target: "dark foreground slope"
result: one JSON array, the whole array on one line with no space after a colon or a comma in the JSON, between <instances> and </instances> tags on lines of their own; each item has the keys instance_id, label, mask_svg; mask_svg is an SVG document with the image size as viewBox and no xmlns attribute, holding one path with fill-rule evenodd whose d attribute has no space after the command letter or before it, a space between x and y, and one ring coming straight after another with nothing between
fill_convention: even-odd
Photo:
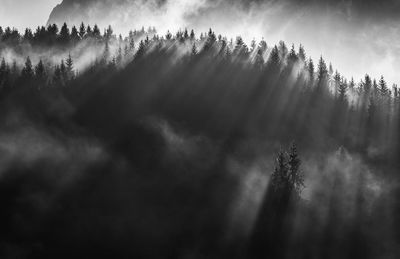
<instances>
[{"instance_id":1,"label":"dark foreground slope","mask_svg":"<svg viewBox=\"0 0 400 259\"><path fill-rule=\"evenodd\" d=\"M239 44L233 51L222 49L211 35L201 50L184 54L178 41L164 40L142 43L133 60L124 67L117 67L114 62L97 63L85 72L61 85L56 84L38 89L28 81L19 81L14 88L2 91L0 106L0 163L1 167L0 182L0 251L3 258L96 258L100 257L151 258L395 258L399 255L400 228L396 219L400 214L398 179L398 98L369 92L368 87L336 89L322 66L315 78L304 67L305 61L295 55L290 58L273 48L267 63L260 59L263 53L254 50L258 57L251 60L245 47ZM305 177L305 187L299 199L276 200L270 189L275 156L281 147L286 147L296 140L303 162L301 168Z\"/></svg>"}]
</instances>

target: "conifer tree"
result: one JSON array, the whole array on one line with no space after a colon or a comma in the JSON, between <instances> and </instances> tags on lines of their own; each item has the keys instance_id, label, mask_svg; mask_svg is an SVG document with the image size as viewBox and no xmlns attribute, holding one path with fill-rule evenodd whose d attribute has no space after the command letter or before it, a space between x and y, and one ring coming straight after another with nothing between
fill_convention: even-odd
<instances>
[{"instance_id":1,"label":"conifer tree","mask_svg":"<svg viewBox=\"0 0 400 259\"><path fill-rule=\"evenodd\" d=\"M259 44L259 49L261 52L261 54L263 57L268 48L266 41L265 41L263 37Z\"/></svg>"},{"instance_id":2,"label":"conifer tree","mask_svg":"<svg viewBox=\"0 0 400 259\"><path fill-rule=\"evenodd\" d=\"M63 82L61 69L59 65L56 65L55 68L53 78L53 85L57 86L62 85L62 81Z\"/></svg>"},{"instance_id":3,"label":"conifer tree","mask_svg":"<svg viewBox=\"0 0 400 259\"><path fill-rule=\"evenodd\" d=\"M319 85L326 83L328 79L328 72L325 61L324 60L321 55L319 60L318 67L318 77L317 77Z\"/></svg>"},{"instance_id":4,"label":"conifer tree","mask_svg":"<svg viewBox=\"0 0 400 259\"><path fill-rule=\"evenodd\" d=\"M38 64L35 67L35 79L38 87L43 87L46 82L47 77L44 65L41 59Z\"/></svg>"},{"instance_id":5,"label":"conifer tree","mask_svg":"<svg viewBox=\"0 0 400 259\"><path fill-rule=\"evenodd\" d=\"M70 32L68 27L66 23L64 23L60 31L59 39L62 44L67 44L70 40Z\"/></svg>"},{"instance_id":6,"label":"conifer tree","mask_svg":"<svg viewBox=\"0 0 400 259\"><path fill-rule=\"evenodd\" d=\"M86 28L84 23L82 22L79 29L79 35L80 39L84 39L86 32Z\"/></svg>"},{"instance_id":7,"label":"conifer tree","mask_svg":"<svg viewBox=\"0 0 400 259\"><path fill-rule=\"evenodd\" d=\"M75 44L80 40L79 33L76 27L74 25L71 30L71 33L70 38L73 44Z\"/></svg>"},{"instance_id":8,"label":"conifer tree","mask_svg":"<svg viewBox=\"0 0 400 259\"><path fill-rule=\"evenodd\" d=\"M140 58L144 56L146 50L146 46L143 40L141 40L139 46L138 51L136 53L135 57L136 59Z\"/></svg>"},{"instance_id":9,"label":"conifer tree","mask_svg":"<svg viewBox=\"0 0 400 259\"><path fill-rule=\"evenodd\" d=\"M88 25L86 30L86 34L85 37L93 37L93 33L92 29L90 25Z\"/></svg>"},{"instance_id":10,"label":"conifer tree","mask_svg":"<svg viewBox=\"0 0 400 259\"><path fill-rule=\"evenodd\" d=\"M380 93L384 96L387 96L389 91L388 87L387 86L386 81L385 81L383 76L382 75L379 81L379 89Z\"/></svg>"},{"instance_id":11,"label":"conifer tree","mask_svg":"<svg viewBox=\"0 0 400 259\"><path fill-rule=\"evenodd\" d=\"M289 53L288 59L291 65L292 64L293 64L297 62L298 58L298 57L295 50L294 44L292 44L292 47Z\"/></svg>"},{"instance_id":12,"label":"conifer tree","mask_svg":"<svg viewBox=\"0 0 400 259\"><path fill-rule=\"evenodd\" d=\"M270 54L268 61L268 66L272 68L279 68L280 66L280 61L281 63L278 47L275 45Z\"/></svg>"},{"instance_id":13,"label":"conifer tree","mask_svg":"<svg viewBox=\"0 0 400 259\"><path fill-rule=\"evenodd\" d=\"M34 76L34 72L32 67L32 63L30 57L28 56L25 62L25 65L21 72L21 76L24 82L27 83L32 80Z\"/></svg>"},{"instance_id":14,"label":"conifer tree","mask_svg":"<svg viewBox=\"0 0 400 259\"><path fill-rule=\"evenodd\" d=\"M74 70L73 64L73 60L70 53L69 52L68 58L67 58L65 63L66 67L66 80L72 80L74 77L74 73L73 68Z\"/></svg>"},{"instance_id":15,"label":"conifer tree","mask_svg":"<svg viewBox=\"0 0 400 259\"><path fill-rule=\"evenodd\" d=\"M362 81L362 86L365 93L368 94L370 93L372 86L372 81L369 75L367 74L366 74L363 83Z\"/></svg>"},{"instance_id":16,"label":"conifer tree","mask_svg":"<svg viewBox=\"0 0 400 259\"><path fill-rule=\"evenodd\" d=\"M299 50L298 53L299 60L304 63L306 60L306 54L303 46L300 44Z\"/></svg>"},{"instance_id":17,"label":"conifer tree","mask_svg":"<svg viewBox=\"0 0 400 259\"><path fill-rule=\"evenodd\" d=\"M64 60L62 58L60 66L61 78L62 82L61 83L63 86L67 80L68 82L68 77L67 68L66 68Z\"/></svg>"},{"instance_id":18,"label":"conifer tree","mask_svg":"<svg viewBox=\"0 0 400 259\"><path fill-rule=\"evenodd\" d=\"M193 43L191 53L192 57L196 56L198 53L197 48L195 43Z\"/></svg>"},{"instance_id":19,"label":"conifer tree","mask_svg":"<svg viewBox=\"0 0 400 259\"><path fill-rule=\"evenodd\" d=\"M9 69L4 58L2 58L0 65L0 88L2 88L6 87L6 85L9 79Z\"/></svg>"},{"instance_id":20,"label":"conifer tree","mask_svg":"<svg viewBox=\"0 0 400 259\"><path fill-rule=\"evenodd\" d=\"M191 41L194 41L195 39L195 34L193 28L190 33L190 37Z\"/></svg>"},{"instance_id":21,"label":"conifer tree","mask_svg":"<svg viewBox=\"0 0 400 259\"><path fill-rule=\"evenodd\" d=\"M101 38L101 35L99 27L98 27L96 23L95 26L94 26L92 34L94 38L99 39Z\"/></svg>"}]
</instances>

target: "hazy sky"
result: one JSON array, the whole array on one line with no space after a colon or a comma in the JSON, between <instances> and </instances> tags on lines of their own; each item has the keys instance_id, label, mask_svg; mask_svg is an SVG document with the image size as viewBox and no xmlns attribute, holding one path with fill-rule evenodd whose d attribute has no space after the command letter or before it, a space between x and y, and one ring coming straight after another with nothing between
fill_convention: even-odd
<instances>
[{"instance_id":1,"label":"hazy sky","mask_svg":"<svg viewBox=\"0 0 400 259\"><path fill-rule=\"evenodd\" d=\"M20 30L26 27L34 27L45 24L48 18L51 11L56 5L63 0L0 0L0 25L4 27L5 25L18 28Z\"/></svg>"}]
</instances>

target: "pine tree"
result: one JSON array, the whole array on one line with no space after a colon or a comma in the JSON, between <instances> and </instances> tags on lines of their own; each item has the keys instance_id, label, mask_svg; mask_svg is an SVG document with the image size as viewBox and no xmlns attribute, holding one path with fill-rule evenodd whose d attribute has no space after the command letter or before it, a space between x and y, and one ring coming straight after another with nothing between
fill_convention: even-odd
<instances>
[{"instance_id":1,"label":"pine tree","mask_svg":"<svg viewBox=\"0 0 400 259\"><path fill-rule=\"evenodd\" d=\"M101 35L99 27L98 27L96 23L95 26L94 26L92 34L94 38L99 39L101 38Z\"/></svg>"},{"instance_id":2,"label":"pine tree","mask_svg":"<svg viewBox=\"0 0 400 259\"><path fill-rule=\"evenodd\" d=\"M263 37L259 44L259 49L261 52L261 54L263 57L268 48L266 41L265 41Z\"/></svg>"},{"instance_id":3,"label":"pine tree","mask_svg":"<svg viewBox=\"0 0 400 259\"><path fill-rule=\"evenodd\" d=\"M122 49L120 45L117 52L116 60L116 64L119 65L121 65L123 56L122 55Z\"/></svg>"},{"instance_id":4,"label":"pine tree","mask_svg":"<svg viewBox=\"0 0 400 259\"><path fill-rule=\"evenodd\" d=\"M89 37L93 37L93 33L92 29L90 25L88 25L86 31L86 35L84 36Z\"/></svg>"},{"instance_id":5,"label":"pine tree","mask_svg":"<svg viewBox=\"0 0 400 259\"><path fill-rule=\"evenodd\" d=\"M198 54L197 48L195 42L192 46L191 54L193 58L195 56Z\"/></svg>"},{"instance_id":6,"label":"pine tree","mask_svg":"<svg viewBox=\"0 0 400 259\"><path fill-rule=\"evenodd\" d=\"M68 27L66 23L64 23L60 31L59 39L62 44L67 44L70 40L70 32Z\"/></svg>"},{"instance_id":7,"label":"pine tree","mask_svg":"<svg viewBox=\"0 0 400 259\"><path fill-rule=\"evenodd\" d=\"M194 41L195 39L195 34L193 28L190 33L190 37L191 41Z\"/></svg>"},{"instance_id":8,"label":"pine tree","mask_svg":"<svg viewBox=\"0 0 400 259\"><path fill-rule=\"evenodd\" d=\"M381 95L386 96L388 95L389 90L387 86L386 81L385 81L383 76L382 75L379 81L379 90L381 94Z\"/></svg>"},{"instance_id":9,"label":"pine tree","mask_svg":"<svg viewBox=\"0 0 400 259\"><path fill-rule=\"evenodd\" d=\"M276 69L280 68L280 61L281 63L278 47L275 45L270 54L268 61L268 66L271 68Z\"/></svg>"},{"instance_id":10,"label":"pine tree","mask_svg":"<svg viewBox=\"0 0 400 259\"><path fill-rule=\"evenodd\" d=\"M28 56L26 60L25 65L21 72L21 76L24 82L28 83L28 82L32 80L34 76L34 72L32 67L32 63L29 56Z\"/></svg>"},{"instance_id":11,"label":"pine tree","mask_svg":"<svg viewBox=\"0 0 400 259\"><path fill-rule=\"evenodd\" d=\"M273 173L271 177L271 185L275 198L280 203L279 206L285 206L289 201L290 197L299 198L302 190L304 187L304 178L302 173L300 169L301 161L298 155L297 148L294 142L289 149L288 153L281 150L278 154L276 160L276 165Z\"/></svg>"},{"instance_id":12,"label":"pine tree","mask_svg":"<svg viewBox=\"0 0 400 259\"><path fill-rule=\"evenodd\" d=\"M86 28L84 23L82 22L79 29L79 35L80 39L84 39L86 32Z\"/></svg>"},{"instance_id":13,"label":"pine tree","mask_svg":"<svg viewBox=\"0 0 400 259\"><path fill-rule=\"evenodd\" d=\"M53 85L57 86L62 85L63 82L61 69L60 66L57 65L55 68L53 78Z\"/></svg>"},{"instance_id":14,"label":"pine tree","mask_svg":"<svg viewBox=\"0 0 400 259\"><path fill-rule=\"evenodd\" d=\"M289 171L289 188L291 192L294 191L294 193L293 193L296 197L300 197L301 192L304 187L304 177L300 169L301 163L301 161L298 155L297 147L295 143L293 142L289 149L288 169Z\"/></svg>"},{"instance_id":15,"label":"pine tree","mask_svg":"<svg viewBox=\"0 0 400 259\"><path fill-rule=\"evenodd\" d=\"M74 25L71 30L71 33L70 38L73 44L75 44L80 40L79 33L76 27Z\"/></svg>"},{"instance_id":16,"label":"pine tree","mask_svg":"<svg viewBox=\"0 0 400 259\"><path fill-rule=\"evenodd\" d=\"M284 41L280 41L279 44L279 51L280 59L283 63L286 59L288 54L288 49L285 42Z\"/></svg>"},{"instance_id":17,"label":"pine tree","mask_svg":"<svg viewBox=\"0 0 400 259\"><path fill-rule=\"evenodd\" d=\"M137 59L143 57L146 51L146 47L143 40L141 40L139 46L138 51L136 53L135 58Z\"/></svg>"},{"instance_id":18,"label":"pine tree","mask_svg":"<svg viewBox=\"0 0 400 259\"><path fill-rule=\"evenodd\" d=\"M304 63L306 60L306 54L303 46L300 44L299 50L298 53L299 60Z\"/></svg>"},{"instance_id":19,"label":"pine tree","mask_svg":"<svg viewBox=\"0 0 400 259\"><path fill-rule=\"evenodd\" d=\"M314 77L315 69L313 61L310 56L307 66L307 69L310 81L310 82L314 82Z\"/></svg>"},{"instance_id":20,"label":"pine tree","mask_svg":"<svg viewBox=\"0 0 400 259\"><path fill-rule=\"evenodd\" d=\"M43 87L46 82L47 77L44 65L41 59L38 64L35 67L35 79L38 87Z\"/></svg>"},{"instance_id":21,"label":"pine tree","mask_svg":"<svg viewBox=\"0 0 400 259\"><path fill-rule=\"evenodd\" d=\"M60 66L61 77L61 81L62 81L61 83L63 86L68 79L68 75L64 60L62 58Z\"/></svg>"},{"instance_id":22,"label":"pine tree","mask_svg":"<svg viewBox=\"0 0 400 259\"><path fill-rule=\"evenodd\" d=\"M298 57L295 50L294 44L292 44L292 47L289 53L288 60L291 64L293 64L297 62L298 58Z\"/></svg>"},{"instance_id":23,"label":"pine tree","mask_svg":"<svg viewBox=\"0 0 400 259\"><path fill-rule=\"evenodd\" d=\"M365 93L368 94L370 93L372 86L372 81L369 75L367 74L366 73L364 80L364 82L362 82L362 86Z\"/></svg>"},{"instance_id":24,"label":"pine tree","mask_svg":"<svg viewBox=\"0 0 400 259\"><path fill-rule=\"evenodd\" d=\"M129 45L129 49L131 52L132 53L133 53L135 49L135 45L134 38L132 37L130 37Z\"/></svg>"},{"instance_id":25,"label":"pine tree","mask_svg":"<svg viewBox=\"0 0 400 259\"><path fill-rule=\"evenodd\" d=\"M349 83L349 89L354 90L355 86L355 83L353 77L352 77Z\"/></svg>"},{"instance_id":26,"label":"pine tree","mask_svg":"<svg viewBox=\"0 0 400 259\"><path fill-rule=\"evenodd\" d=\"M70 53L69 52L68 58L67 58L65 63L66 67L66 76L67 74L66 80L72 80L74 77L73 64L73 60Z\"/></svg>"},{"instance_id":27,"label":"pine tree","mask_svg":"<svg viewBox=\"0 0 400 259\"><path fill-rule=\"evenodd\" d=\"M8 78L7 66L6 62L4 58L2 58L0 65L0 88L4 88L7 81L8 81L8 80L7 76Z\"/></svg>"},{"instance_id":28,"label":"pine tree","mask_svg":"<svg viewBox=\"0 0 400 259\"><path fill-rule=\"evenodd\" d=\"M339 94L340 89L339 91L339 89L341 84L341 77L340 73L336 70L333 76L333 80L334 84L335 95ZM331 65L330 66L331 68Z\"/></svg>"},{"instance_id":29,"label":"pine tree","mask_svg":"<svg viewBox=\"0 0 400 259\"><path fill-rule=\"evenodd\" d=\"M328 79L328 72L325 61L324 60L321 55L318 65L318 83L321 84L326 83Z\"/></svg>"},{"instance_id":30,"label":"pine tree","mask_svg":"<svg viewBox=\"0 0 400 259\"><path fill-rule=\"evenodd\" d=\"M339 83L338 90L339 100L341 101L345 101L346 99L346 98L348 87L347 83L342 79L342 81L341 79Z\"/></svg>"},{"instance_id":31,"label":"pine tree","mask_svg":"<svg viewBox=\"0 0 400 259\"><path fill-rule=\"evenodd\" d=\"M257 69L262 70L264 66L265 61L264 60L262 50L259 48L258 47L257 53L255 57L254 64Z\"/></svg>"},{"instance_id":32,"label":"pine tree","mask_svg":"<svg viewBox=\"0 0 400 259\"><path fill-rule=\"evenodd\" d=\"M126 59L129 55L129 50L128 45L125 45L124 50L124 56Z\"/></svg>"}]
</instances>

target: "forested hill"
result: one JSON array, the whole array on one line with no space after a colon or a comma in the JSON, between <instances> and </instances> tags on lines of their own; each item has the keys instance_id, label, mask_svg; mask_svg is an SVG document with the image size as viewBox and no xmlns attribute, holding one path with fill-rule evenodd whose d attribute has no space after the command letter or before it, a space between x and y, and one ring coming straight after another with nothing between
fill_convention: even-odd
<instances>
[{"instance_id":1,"label":"forested hill","mask_svg":"<svg viewBox=\"0 0 400 259\"><path fill-rule=\"evenodd\" d=\"M202 33L186 30L159 36L154 28L135 30L126 37L116 36L110 26L103 34L97 26L68 27L65 23L60 29L55 25L40 27L34 32L28 29L22 35L11 28L0 29L0 200L3 205L0 223L0 252L10 258L14 255L45 258L91 257L108 255L120 257L225 258L294 258L376 258L397 253L400 234L397 218L400 214L398 179L399 131L399 94L397 86L391 86L382 78L376 80L367 76L360 82L346 79L321 57L314 63L303 47L287 46L284 42L269 46L265 40L247 45L240 37L231 40L210 31Z\"/></svg>"}]
</instances>

